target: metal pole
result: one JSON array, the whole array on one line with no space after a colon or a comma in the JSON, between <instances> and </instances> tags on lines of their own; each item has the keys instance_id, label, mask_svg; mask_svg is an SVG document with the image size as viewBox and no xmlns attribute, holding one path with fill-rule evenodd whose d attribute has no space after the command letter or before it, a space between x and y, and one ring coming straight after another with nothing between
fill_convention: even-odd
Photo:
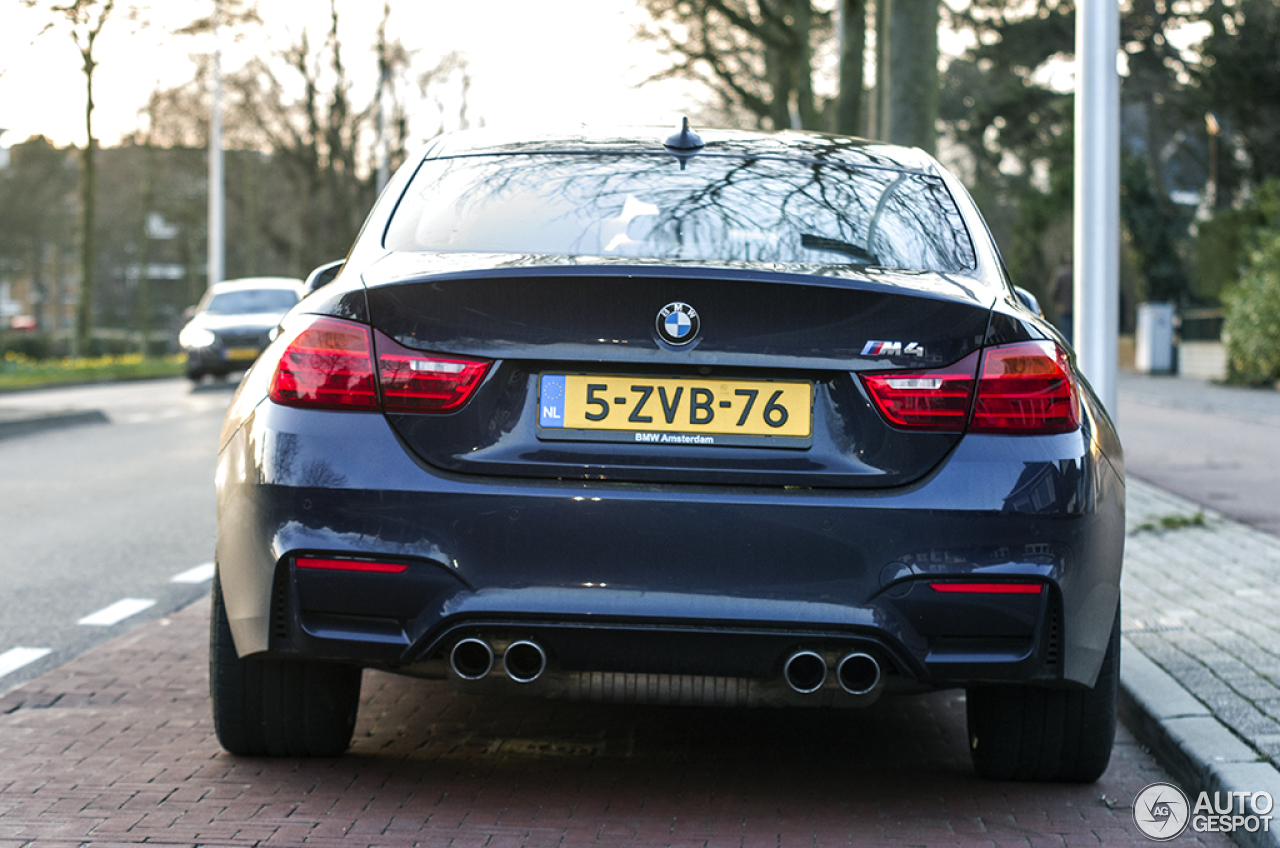
<instances>
[{"instance_id":1,"label":"metal pole","mask_svg":"<svg viewBox=\"0 0 1280 848\"><path fill-rule=\"evenodd\" d=\"M379 80L377 90L375 131L376 129L376 194L380 195L387 184L390 176L389 159L389 141L386 126L385 103L385 91L389 76L389 70L384 57L380 56L379 61Z\"/></svg>"},{"instance_id":2,"label":"metal pole","mask_svg":"<svg viewBox=\"0 0 1280 848\"><path fill-rule=\"evenodd\" d=\"M1117 60L1119 45L1119 9L1117 0L1080 0L1075 34L1077 71L1075 102L1074 234L1073 265L1074 283L1074 343L1081 369L1110 414L1116 416L1117 393L1116 378L1118 354L1120 211L1120 117Z\"/></svg>"},{"instance_id":3,"label":"metal pole","mask_svg":"<svg viewBox=\"0 0 1280 848\"><path fill-rule=\"evenodd\" d=\"M377 34L378 64L379 75L376 98L376 145L375 149L376 161L376 195L380 196L390 177L390 158L389 143L386 124L386 105L385 101L390 80L390 68L388 60L388 46L386 38L386 27L390 12L390 1L384 2L382 17Z\"/></svg>"},{"instance_id":4,"label":"metal pole","mask_svg":"<svg viewBox=\"0 0 1280 848\"><path fill-rule=\"evenodd\" d=\"M221 15L221 0L215 0L214 24L213 87L210 121L208 195L208 254L207 269L208 283L210 287L223 280L225 251L224 230L224 192L221 105L222 85L220 37Z\"/></svg>"}]
</instances>

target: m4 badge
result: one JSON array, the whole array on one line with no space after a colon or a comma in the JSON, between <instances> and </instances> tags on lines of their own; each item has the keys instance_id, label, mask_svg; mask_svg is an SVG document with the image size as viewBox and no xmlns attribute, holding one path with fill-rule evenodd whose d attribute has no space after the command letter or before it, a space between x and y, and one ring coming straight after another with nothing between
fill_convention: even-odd
<instances>
[{"instance_id":1,"label":"m4 badge","mask_svg":"<svg viewBox=\"0 0 1280 848\"><path fill-rule=\"evenodd\" d=\"M924 348L914 341L905 343L898 341L888 341L872 340L866 342L861 352L862 356L912 356L924 358L925 354Z\"/></svg>"}]
</instances>

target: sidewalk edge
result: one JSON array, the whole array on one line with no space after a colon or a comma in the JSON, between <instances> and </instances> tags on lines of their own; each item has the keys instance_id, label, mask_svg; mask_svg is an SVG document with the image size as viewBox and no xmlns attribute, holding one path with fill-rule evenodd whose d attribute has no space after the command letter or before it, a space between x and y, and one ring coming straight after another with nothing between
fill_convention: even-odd
<instances>
[{"instance_id":1,"label":"sidewalk edge","mask_svg":"<svg viewBox=\"0 0 1280 848\"><path fill-rule=\"evenodd\" d=\"M99 410L79 410L35 415L7 420L0 420L0 439L53 429L94 424L110 423L106 414Z\"/></svg>"},{"instance_id":2,"label":"sidewalk edge","mask_svg":"<svg viewBox=\"0 0 1280 848\"><path fill-rule=\"evenodd\" d=\"M1122 646L1119 716L1140 742L1147 747L1184 790L1193 805L1199 792L1269 792L1274 800L1280 799L1280 771L1237 737L1176 680L1125 639ZM1251 848L1280 848L1280 832L1273 828L1270 832L1247 833L1243 831L1232 835L1237 844Z\"/></svg>"}]
</instances>

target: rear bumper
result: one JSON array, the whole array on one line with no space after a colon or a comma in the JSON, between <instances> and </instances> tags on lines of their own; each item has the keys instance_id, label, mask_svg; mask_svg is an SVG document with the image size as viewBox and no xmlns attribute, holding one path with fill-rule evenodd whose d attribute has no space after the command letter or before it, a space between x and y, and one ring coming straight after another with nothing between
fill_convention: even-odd
<instances>
[{"instance_id":1,"label":"rear bumper","mask_svg":"<svg viewBox=\"0 0 1280 848\"><path fill-rule=\"evenodd\" d=\"M322 657L409 671L428 669L461 638L476 636L499 646L513 639L534 639L547 648L552 667L563 674L670 675L760 681L777 680L785 657L803 648L831 657L850 651L868 651L896 680L932 686L1015 680L1093 684L1118 602L1123 540L1123 483L1084 431L1017 441L1016 452L1003 437L968 436L933 474L908 488L874 491L639 485L525 480L445 474L424 466L401 445L381 415L292 410L265 402L225 445L219 460L218 561L227 608L239 652ZM293 558L305 554L391 559L409 566L399 575L299 572ZM1035 581L1044 587L1035 595L958 597L934 592L930 581L975 579Z\"/></svg>"}]
</instances>

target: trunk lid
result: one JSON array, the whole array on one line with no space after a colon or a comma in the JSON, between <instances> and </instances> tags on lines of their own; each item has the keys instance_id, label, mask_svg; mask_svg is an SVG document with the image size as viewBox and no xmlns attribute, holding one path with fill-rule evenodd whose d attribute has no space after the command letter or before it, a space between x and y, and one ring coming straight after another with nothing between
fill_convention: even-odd
<instances>
[{"instance_id":1,"label":"trunk lid","mask_svg":"<svg viewBox=\"0 0 1280 848\"><path fill-rule=\"evenodd\" d=\"M781 268L754 263L702 265L501 255L397 254L365 272L371 324L400 345L418 350L495 360L484 382L464 408L450 415L388 414L388 419L410 449L436 468L459 473L606 481L878 488L909 483L935 468L960 438L959 433L905 432L889 427L868 399L857 372L938 368L964 358L983 344L993 298L972 278L927 272L902 272L827 266ZM694 340L664 338L661 326L675 303L695 314L671 319Z\"/></svg>"}]
</instances>

